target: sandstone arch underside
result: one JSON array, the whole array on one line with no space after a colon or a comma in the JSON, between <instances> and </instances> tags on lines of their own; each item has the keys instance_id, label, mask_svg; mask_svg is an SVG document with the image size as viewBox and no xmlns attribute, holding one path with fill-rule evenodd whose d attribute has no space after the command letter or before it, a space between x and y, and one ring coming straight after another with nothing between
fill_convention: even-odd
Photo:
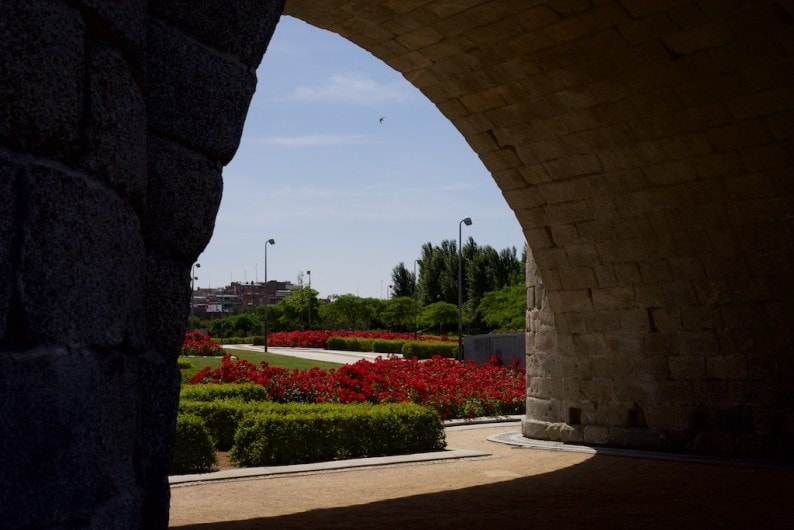
<instances>
[{"instance_id":1,"label":"sandstone arch underside","mask_svg":"<svg viewBox=\"0 0 794 530\"><path fill-rule=\"evenodd\" d=\"M529 245L527 336L528 393L524 435L535 438L736 456L786 458L794 436L794 346L790 327L794 313L793 165L794 113L794 2L787 0L526 0L241 1L230 3L130 0L107 5L89 0L14 0L0 4L0 193L0 420L0 440L7 455L0 467L0 518L11 527L158 528L168 523L166 468L173 442L178 383L175 356L188 310L190 265L209 240L221 192L221 169L234 155L256 79L255 73L281 11L355 42L403 74L451 120L488 168L520 223Z\"/></svg>"},{"instance_id":2,"label":"sandstone arch underside","mask_svg":"<svg viewBox=\"0 0 794 530\"><path fill-rule=\"evenodd\" d=\"M792 335L792 154L792 2L658 1L634 0L348 2L289 0L284 12L352 40L402 73L455 124L492 174L522 226L531 252L528 274L528 396L524 435L555 440L733 454L767 454L792 435Z\"/></svg>"}]
</instances>

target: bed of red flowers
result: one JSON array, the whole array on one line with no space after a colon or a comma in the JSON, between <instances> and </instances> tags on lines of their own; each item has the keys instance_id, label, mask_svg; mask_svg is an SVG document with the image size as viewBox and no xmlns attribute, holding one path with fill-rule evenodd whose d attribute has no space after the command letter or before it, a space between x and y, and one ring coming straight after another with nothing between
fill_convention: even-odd
<instances>
[{"instance_id":1,"label":"bed of red flowers","mask_svg":"<svg viewBox=\"0 0 794 530\"><path fill-rule=\"evenodd\" d=\"M219 368L213 370L206 367L190 379L190 384L225 383L255 383L266 387L270 400L278 402L341 403L366 402L378 403L401 402L413 402L434 408L443 419L519 414L525 410L525 373L521 365L502 366L494 359L488 364L479 367L472 361L463 362L447 358L436 357L422 361L414 359L379 358L374 361L363 360L335 369L288 370L270 366L264 361L258 366L232 355L225 355Z\"/></svg>"},{"instance_id":2,"label":"bed of red flowers","mask_svg":"<svg viewBox=\"0 0 794 530\"><path fill-rule=\"evenodd\" d=\"M401 333L382 331L355 331L333 330L308 330L302 331L273 332L268 335L268 345L275 347L291 347L324 348L328 337L350 337L387 340L413 340L413 333ZM448 340L447 336L425 336L419 333L416 340Z\"/></svg>"},{"instance_id":3,"label":"bed of red flowers","mask_svg":"<svg viewBox=\"0 0 794 530\"><path fill-rule=\"evenodd\" d=\"M213 342L209 336L199 332L194 331L185 333L180 352L181 355L194 356L224 356L224 349L219 345Z\"/></svg>"}]
</instances>

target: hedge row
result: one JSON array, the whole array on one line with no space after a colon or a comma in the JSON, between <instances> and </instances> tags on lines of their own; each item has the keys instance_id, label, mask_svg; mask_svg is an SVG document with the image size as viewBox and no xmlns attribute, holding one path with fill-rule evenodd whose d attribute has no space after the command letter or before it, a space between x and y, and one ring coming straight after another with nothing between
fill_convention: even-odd
<instances>
[{"instance_id":1,"label":"hedge row","mask_svg":"<svg viewBox=\"0 0 794 530\"><path fill-rule=\"evenodd\" d=\"M428 359L437 355L442 357L455 358L458 347L457 343L433 341L388 340L378 339L367 339L352 337L329 337L326 342L326 348L332 350L383 353L391 354L396 353L402 354L406 358L416 357L420 359Z\"/></svg>"},{"instance_id":2,"label":"hedge row","mask_svg":"<svg viewBox=\"0 0 794 530\"><path fill-rule=\"evenodd\" d=\"M213 450L229 450L231 461L241 466L281 465L322 461L344 458L391 455L442 450L445 446L443 425L436 411L412 403L376 404L365 403L341 404L276 403L261 400L265 390L261 386L250 384L231 384L227 385L191 385L182 389L178 420L187 424L177 431L177 438L189 436L197 448L196 462L191 465L185 463L186 457L179 456L179 469L193 472L207 469L207 458L203 443L196 442L198 428L205 429Z\"/></svg>"},{"instance_id":3,"label":"hedge row","mask_svg":"<svg viewBox=\"0 0 794 530\"><path fill-rule=\"evenodd\" d=\"M375 339L362 338L356 337L340 337L333 336L326 339L325 349L334 350L364 352L369 352L373 351L373 344Z\"/></svg>"},{"instance_id":4,"label":"hedge row","mask_svg":"<svg viewBox=\"0 0 794 530\"><path fill-rule=\"evenodd\" d=\"M241 423L235 436L235 443L230 452L231 460L244 466L287 465L350 458L381 456L443 450L445 445L443 428L438 415L428 409L412 403L381 405L365 404L334 405L308 413L304 412L281 414L259 413L246 417Z\"/></svg>"},{"instance_id":5,"label":"hedge row","mask_svg":"<svg viewBox=\"0 0 794 530\"><path fill-rule=\"evenodd\" d=\"M212 439L204 422L200 417L189 414L178 414L177 419L174 453L169 470L169 474L176 474L197 473L210 471L218 462Z\"/></svg>"}]
</instances>

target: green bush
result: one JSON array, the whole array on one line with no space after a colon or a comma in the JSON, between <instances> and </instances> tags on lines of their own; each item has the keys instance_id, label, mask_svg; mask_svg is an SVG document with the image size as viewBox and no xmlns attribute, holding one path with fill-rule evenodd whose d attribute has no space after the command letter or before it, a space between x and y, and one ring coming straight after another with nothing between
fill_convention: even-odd
<instances>
[{"instance_id":1,"label":"green bush","mask_svg":"<svg viewBox=\"0 0 794 530\"><path fill-rule=\"evenodd\" d=\"M190 385L182 387L180 394L180 400L189 401L210 401L236 399L243 401L265 401L268 399L266 390L263 386L252 383L211 384Z\"/></svg>"},{"instance_id":2,"label":"green bush","mask_svg":"<svg viewBox=\"0 0 794 530\"><path fill-rule=\"evenodd\" d=\"M445 446L443 426L438 415L430 409L411 403L381 405L363 404L329 405L306 405L293 409L286 404L277 414L274 409L246 416L239 425L230 454L232 461L242 466L283 465L324 461L336 459L391 455L442 450Z\"/></svg>"},{"instance_id":3,"label":"green bush","mask_svg":"<svg viewBox=\"0 0 794 530\"><path fill-rule=\"evenodd\" d=\"M427 341L408 341L404 344L401 352L404 358L408 359L414 357L421 359L428 359L437 355L442 357L455 358L458 350L458 343Z\"/></svg>"},{"instance_id":4,"label":"green bush","mask_svg":"<svg viewBox=\"0 0 794 530\"><path fill-rule=\"evenodd\" d=\"M396 354L401 353L406 340L374 340L372 346L373 350L371 351L378 353Z\"/></svg>"},{"instance_id":5,"label":"green bush","mask_svg":"<svg viewBox=\"0 0 794 530\"><path fill-rule=\"evenodd\" d=\"M333 404L280 403L254 399L243 399L242 396L250 398L254 395L246 392L238 394L233 393L234 388L223 388L248 385L229 385L200 385L208 387L214 387L213 391L203 393L189 392L182 393L179 405L179 414L188 414L196 416L203 420L217 450L226 451L233 446L235 434L240 423L244 418L256 413L279 414L300 414L323 413L329 408L339 407ZM187 396L196 396L202 399L192 400Z\"/></svg>"},{"instance_id":6,"label":"green bush","mask_svg":"<svg viewBox=\"0 0 794 530\"><path fill-rule=\"evenodd\" d=\"M182 357L177 358L177 366L179 370L192 369L192 364L190 360Z\"/></svg>"},{"instance_id":7,"label":"green bush","mask_svg":"<svg viewBox=\"0 0 794 530\"><path fill-rule=\"evenodd\" d=\"M233 445L235 432L244 415L255 410L250 404L239 400L216 400L212 401L180 401L178 412L180 416L185 415L197 417L202 420L215 448L222 451L228 451Z\"/></svg>"},{"instance_id":8,"label":"green bush","mask_svg":"<svg viewBox=\"0 0 794 530\"><path fill-rule=\"evenodd\" d=\"M206 472L211 470L217 463L217 457L212 439L202 419L194 415L186 414L180 414L177 419L174 454L169 470L169 474L182 474Z\"/></svg>"},{"instance_id":9,"label":"green bush","mask_svg":"<svg viewBox=\"0 0 794 530\"><path fill-rule=\"evenodd\" d=\"M373 345L374 339L361 338L357 337L338 337L332 336L327 339L325 345L326 349L344 351L367 352L373 351Z\"/></svg>"},{"instance_id":10,"label":"green bush","mask_svg":"<svg viewBox=\"0 0 794 530\"><path fill-rule=\"evenodd\" d=\"M213 341L217 343L230 344L253 344L255 339L254 335L247 337L227 337L222 339L214 338L213 337Z\"/></svg>"}]
</instances>

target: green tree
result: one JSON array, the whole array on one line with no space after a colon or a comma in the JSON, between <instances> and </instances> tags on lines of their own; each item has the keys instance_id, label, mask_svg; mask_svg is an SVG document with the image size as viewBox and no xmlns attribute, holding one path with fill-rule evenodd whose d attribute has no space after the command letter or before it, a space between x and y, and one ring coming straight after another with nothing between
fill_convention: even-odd
<instances>
[{"instance_id":1,"label":"green tree","mask_svg":"<svg viewBox=\"0 0 794 530\"><path fill-rule=\"evenodd\" d=\"M296 284L291 291L289 295L282 300L278 305L283 305L283 312L279 319L280 324L286 329L291 330L308 328L313 316L316 323L316 315L311 315L317 308L316 298L318 293L303 283L303 272L299 272L297 278Z\"/></svg>"},{"instance_id":2,"label":"green tree","mask_svg":"<svg viewBox=\"0 0 794 530\"><path fill-rule=\"evenodd\" d=\"M329 302L320 306L320 317L327 328L332 329L354 329L358 330L369 329L370 324L375 320L376 314L375 304L372 303L372 299L365 299L351 294L331 295Z\"/></svg>"},{"instance_id":3,"label":"green tree","mask_svg":"<svg viewBox=\"0 0 794 530\"><path fill-rule=\"evenodd\" d=\"M194 315L189 315L187 323L186 331L192 331L198 329L204 329L206 325L200 318Z\"/></svg>"},{"instance_id":4,"label":"green tree","mask_svg":"<svg viewBox=\"0 0 794 530\"><path fill-rule=\"evenodd\" d=\"M255 334L262 327L262 323L253 315L249 313L237 315L229 320L232 322L230 323L235 335L241 337L249 336Z\"/></svg>"},{"instance_id":5,"label":"green tree","mask_svg":"<svg viewBox=\"0 0 794 530\"><path fill-rule=\"evenodd\" d=\"M422 268L419 280L419 296L423 304L428 305L441 301L457 304L457 244L451 240L444 240L437 248L430 243L426 243L422 246L421 255Z\"/></svg>"},{"instance_id":6,"label":"green tree","mask_svg":"<svg viewBox=\"0 0 794 530\"><path fill-rule=\"evenodd\" d=\"M515 246L498 251L489 246L479 247L471 236L464 243L461 250L462 260L462 277L463 289L462 296L464 319L470 329L478 330L486 328L478 309L483 296L489 292L499 290L507 286L524 283L524 272L527 252L525 244L521 258L517 259ZM417 279L419 298L425 306L442 301L457 305L458 301L458 255L456 242L452 240L445 240L437 247L427 242L421 247L421 268Z\"/></svg>"},{"instance_id":7,"label":"green tree","mask_svg":"<svg viewBox=\"0 0 794 530\"><path fill-rule=\"evenodd\" d=\"M414 274L407 270L403 262L401 262L392 270L392 297L412 297L414 289Z\"/></svg>"},{"instance_id":8,"label":"green tree","mask_svg":"<svg viewBox=\"0 0 794 530\"><path fill-rule=\"evenodd\" d=\"M478 307L478 311L482 316L483 321L493 330L521 330L525 329L526 315L527 293L525 284L517 284L495 291L485 293Z\"/></svg>"},{"instance_id":9,"label":"green tree","mask_svg":"<svg viewBox=\"0 0 794 530\"><path fill-rule=\"evenodd\" d=\"M451 327L457 324L458 318L458 312L457 305L442 301L431 304L425 307L422 312L421 316L424 327L432 329L438 328L440 333L444 333Z\"/></svg>"},{"instance_id":10,"label":"green tree","mask_svg":"<svg viewBox=\"0 0 794 530\"><path fill-rule=\"evenodd\" d=\"M408 331L413 329L414 321L414 299L405 295L387 300L384 302L380 317L388 329L396 331Z\"/></svg>"}]
</instances>

